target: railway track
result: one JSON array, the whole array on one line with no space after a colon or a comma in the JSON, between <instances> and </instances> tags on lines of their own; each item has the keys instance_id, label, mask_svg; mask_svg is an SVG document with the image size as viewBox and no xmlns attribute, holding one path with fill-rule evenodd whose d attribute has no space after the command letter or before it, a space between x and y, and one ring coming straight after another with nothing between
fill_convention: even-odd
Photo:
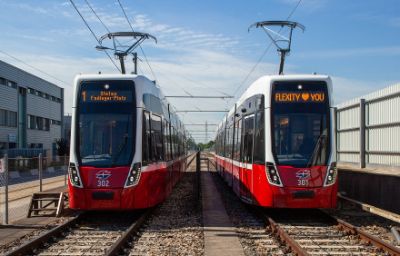
<instances>
[{"instance_id":1,"label":"railway track","mask_svg":"<svg viewBox=\"0 0 400 256\"><path fill-rule=\"evenodd\" d=\"M269 216L264 214L266 221L278 238L289 247L291 252L298 255L400 255L400 250L392 245L387 243L375 236L371 235L360 229L342 220L315 210L317 211L294 211L288 214L287 212L278 214L276 212ZM297 216L293 216L293 212L297 212Z\"/></svg>"},{"instance_id":2,"label":"railway track","mask_svg":"<svg viewBox=\"0 0 400 256\"><path fill-rule=\"evenodd\" d=\"M123 252L124 248L131 239L139 230L142 225L151 215L152 209L140 213L91 213L81 214L70 220L62 225L55 228L24 244L10 252L6 254L7 256L22 255L109 255L116 255Z\"/></svg>"}]
</instances>

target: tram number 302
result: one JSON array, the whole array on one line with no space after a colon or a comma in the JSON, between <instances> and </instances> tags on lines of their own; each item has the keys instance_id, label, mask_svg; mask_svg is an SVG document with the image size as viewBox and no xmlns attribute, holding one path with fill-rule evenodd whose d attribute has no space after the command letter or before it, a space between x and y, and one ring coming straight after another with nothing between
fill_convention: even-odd
<instances>
[{"instance_id":1,"label":"tram number 302","mask_svg":"<svg viewBox=\"0 0 400 256\"><path fill-rule=\"evenodd\" d=\"M100 187L109 187L109 180L100 180L100 178L97 182L97 186Z\"/></svg>"}]
</instances>

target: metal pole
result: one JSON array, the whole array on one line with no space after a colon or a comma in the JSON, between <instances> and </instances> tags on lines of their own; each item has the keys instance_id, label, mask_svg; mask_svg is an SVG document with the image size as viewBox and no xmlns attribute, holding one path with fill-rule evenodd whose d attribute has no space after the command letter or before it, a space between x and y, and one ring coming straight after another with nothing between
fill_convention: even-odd
<instances>
[{"instance_id":1,"label":"metal pole","mask_svg":"<svg viewBox=\"0 0 400 256\"><path fill-rule=\"evenodd\" d=\"M133 54L134 69L134 74L137 74L137 54L135 51Z\"/></svg>"},{"instance_id":2,"label":"metal pole","mask_svg":"<svg viewBox=\"0 0 400 256\"><path fill-rule=\"evenodd\" d=\"M338 115L337 107L334 107L333 110L333 126L334 124L333 129L333 136L334 136L333 140L335 143L335 150L336 162L339 162L339 157L338 153L339 147L338 141L339 143L338 137L338 133L337 131L339 130L338 119L337 115Z\"/></svg>"},{"instance_id":3,"label":"metal pole","mask_svg":"<svg viewBox=\"0 0 400 256\"><path fill-rule=\"evenodd\" d=\"M121 73L124 74L126 73L124 61L124 55L120 54L117 54L118 57L120 62L121 68Z\"/></svg>"},{"instance_id":4,"label":"metal pole","mask_svg":"<svg viewBox=\"0 0 400 256\"><path fill-rule=\"evenodd\" d=\"M66 170L64 174L64 184L66 187L67 183L67 180L68 168L67 155L64 155L64 165L66 166Z\"/></svg>"},{"instance_id":5,"label":"metal pole","mask_svg":"<svg viewBox=\"0 0 400 256\"><path fill-rule=\"evenodd\" d=\"M5 154L3 160L4 181L4 203L3 224L8 224L9 211L8 206L8 187L9 179L8 160L8 156L9 155Z\"/></svg>"},{"instance_id":6,"label":"metal pole","mask_svg":"<svg viewBox=\"0 0 400 256\"><path fill-rule=\"evenodd\" d=\"M196 184L197 186L196 191L197 201L199 201L200 197L200 174L201 168L200 155L200 151L198 151L196 155Z\"/></svg>"},{"instance_id":7,"label":"metal pole","mask_svg":"<svg viewBox=\"0 0 400 256\"><path fill-rule=\"evenodd\" d=\"M359 118L360 124L360 128L359 130L360 134L359 139L360 137L360 156L359 154L360 160L360 168L365 168L366 163L365 154L365 149L366 151L365 144L365 126L366 128L365 119L365 99L360 99L360 120Z\"/></svg>"},{"instance_id":8,"label":"metal pole","mask_svg":"<svg viewBox=\"0 0 400 256\"><path fill-rule=\"evenodd\" d=\"M207 143L208 135L208 129L207 120L205 123L205 139L206 137L205 141L206 139L205 143Z\"/></svg>"},{"instance_id":9,"label":"metal pole","mask_svg":"<svg viewBox=\"0 0 400 256\"><path fill-rule=\"evenodd\" d=\"M40 153L38 159L39 162L38 163L39 180L39 191L42 192L42 153Z\"/></svg>"},{"instance_id":10,"label":"metal pole","mask_svg":"<svg viewBox=\"0 0 400 256\"><path fill-rule=\"evenodd\" d=\"M281 53L281 57L279 71L279 75L282 75L283 73L285 59L286 51L282 50L279 52Z\"/></svg>"}]
</instances>

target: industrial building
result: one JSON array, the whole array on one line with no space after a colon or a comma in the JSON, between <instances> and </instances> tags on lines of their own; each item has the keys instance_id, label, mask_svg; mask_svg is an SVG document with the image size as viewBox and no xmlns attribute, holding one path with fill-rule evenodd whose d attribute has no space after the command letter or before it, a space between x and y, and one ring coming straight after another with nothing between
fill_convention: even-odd
<instances>
[{"instance_id":1,"label":"industrial building","mask_svg":"<svg viewBox=\"0 0 400 256\"><path fill-rule=\"evenodd\" d=\"M4 153L23 155L35 150L24 150L27 149L44 149L48 158L56 155L56 145L55 140L62 137L63 128L64 90L60 87L5 62L0 61L0 153Z\"/></svg>"}]
</instances>

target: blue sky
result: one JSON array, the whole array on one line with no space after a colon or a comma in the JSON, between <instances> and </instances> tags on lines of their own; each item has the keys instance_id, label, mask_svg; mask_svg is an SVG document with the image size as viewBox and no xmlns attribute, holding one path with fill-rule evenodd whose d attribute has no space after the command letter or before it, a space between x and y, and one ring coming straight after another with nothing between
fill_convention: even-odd
<instances>
[{"instance_id":1,"label":"blue sky","mask_svg":"<svg viewBox=\"0 0 400 256\"><path fill-rule=\"evenodd\" d=\"M255 29L246 31L250 24L263 20L285 20L299 0L237 1L188 0L182 1L120 0L136 30L150 33L158 38L158 44L149 41L142 44L156 78L143 60L140 64L140 71L152 79L156 79L166 95L190 93L194 95L205 94L214 95L231 94L239 87L236 98L260 75L277 73L279 57L275 49L271 48L249 77L245 79L270 42L262 30ZM346 1L342 0L302 0L291 18L307 27L305 32L298 31L294 32L292 51L286 62L285 73L322 73L333 76L335 101L339 103L390 85L400 81L400 0L371 1L363 0ZM0 0L0 10L1 50L18 58L65 82L60 82L9 57L0 52L0 59L24 69L65 88L66 96L65 103L66 113L70 112L71 85L75 74L99 72L108 73L116 72L115 68L104 54L94 49L96 42L75 11L69 1L40 0L22 1ZM111 31L129 31L129 26L125 19L117 1L107 0L100 1L88 0L103 21ZM196 106L201 109L223 109L232 107L234 100L198 100L195 105L192 100L170 100L179 109L191 109ZM84 0L73 0L98 36L107 32L90 10ZM181 115L186 123L219 122L223 114L188 114ZM132 70L129 60L128 70Z\"/></svg>"}]
</instances>

